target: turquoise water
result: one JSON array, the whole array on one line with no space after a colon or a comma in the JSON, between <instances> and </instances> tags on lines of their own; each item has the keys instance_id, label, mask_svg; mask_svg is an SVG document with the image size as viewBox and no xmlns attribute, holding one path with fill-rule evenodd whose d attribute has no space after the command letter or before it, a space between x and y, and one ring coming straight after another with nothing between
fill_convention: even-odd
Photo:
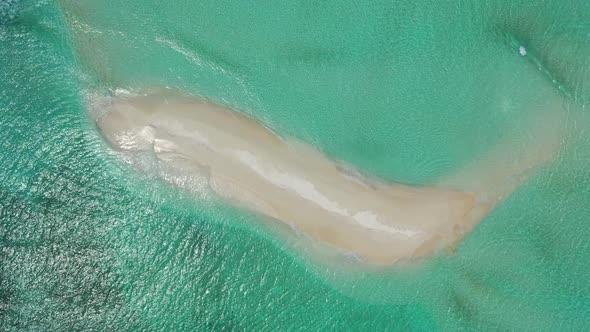
<instances>
[{"instance_id":1,"label":"turquoise water","mask_svg":"<svg viewBox=\"0 0 590 332\"><path fill-rule=\"evenodd\" d=\"M590 323L589 219L590 155L588 104L590 100L590 3L579 1L348 1L251 3L239 1L20 1L0 2L0 330L549 330L584 330ZM95 93L116 88L147 88L155 86L173 87L214 99L259 118L278 132L307 141L334 158L344 160L373 175L415 184L429 183L450 173L479 156L504 137L526 138L526 118L550 104L550 96L559 96L569 125L560 157L545 167L494 211L454 253L443 253L412 268L395 267L377 271L347 271L309 259L251 215L220 203L208 202L139 173L122 162L100 138L86 110L86 99ZM527 56L518 54L521 46L526 48Z\"/></svg>"}]
</instances>

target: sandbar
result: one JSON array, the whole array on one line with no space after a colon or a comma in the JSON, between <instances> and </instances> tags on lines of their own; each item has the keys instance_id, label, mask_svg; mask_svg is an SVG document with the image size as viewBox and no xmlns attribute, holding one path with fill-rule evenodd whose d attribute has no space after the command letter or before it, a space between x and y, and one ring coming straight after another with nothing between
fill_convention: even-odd
<instances>
[{"instance_id":1,"label":"sandbar","mask_svg":"<svg viewBox=\"0 0 590 332\"><path fill-rule=\"evenodd\" d=\"M260 122L237 111L210 101L171 90L163 89L139 94L115 93L109 97L107 110L95 119L99 130L115 150L127 152L147 151L154 154L157 161L187 176L206 177L211 191L231 203L251 210L273 220L287 224L312 240L345 252L351 252L364 261L376 265L389 265L401 260L429 256L442 249L456 246L500 201L508 196L523 181L529 170L550 160L558 148L557 139L544 140L533 154L511 166L491 167L477 164L456 177L457 181L445 181L428 187L407 185L365 176L351 168L331 159L319 150L308 144L279 136ZM501 147L487 158L498 160L504 151ZM555 137L544 131L544 137Z\"/></svg>"}]
</instances>

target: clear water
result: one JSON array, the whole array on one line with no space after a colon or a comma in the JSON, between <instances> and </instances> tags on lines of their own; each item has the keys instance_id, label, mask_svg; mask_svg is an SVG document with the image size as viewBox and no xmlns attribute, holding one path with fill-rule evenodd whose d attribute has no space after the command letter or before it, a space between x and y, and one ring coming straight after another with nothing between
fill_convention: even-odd
<instances>
[{"instance_id":1,"label":"clear water","mask_svg":"<svg viewBox=\"0 0 590 332\"><path fill-rule=\"evenodd\" d=\"M584 330L590 323L590 266L590 226L590 148L587 113L590 100L590 3L577 0L507 1L349 1L291 2L107 0L3 1L0 9L0 330L549 330ZM264 121L277 131L307 141L334 158L344 160L371 174L408 183L431 183L476 158L505 136L525 137L524 119L544 105L548 95L557 91L567 112L568 131L560 157L542 170L489 216L454 254L444 253L411 269L395 267L378 271L344 271L306 258L249 214L219 203L209 202L136 172L120 160L100 138L86 110L86 98L99 90L170 86L223 102Z\"/></svg>"}]
</instances>

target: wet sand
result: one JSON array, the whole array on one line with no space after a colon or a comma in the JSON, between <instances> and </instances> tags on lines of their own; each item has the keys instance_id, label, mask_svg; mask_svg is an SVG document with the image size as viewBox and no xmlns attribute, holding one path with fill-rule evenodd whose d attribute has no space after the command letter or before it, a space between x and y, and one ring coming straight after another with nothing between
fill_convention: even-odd
<instances>
[{"instance_id":1,"label":"wet sand","mask_svg":"<svg viewBox=\"0 0 590 332\"><path fill-rule=\"evenodd\" d=\"M103 135L115 149L128 152L146 151L154 154L160 164L188 176L206 177L211 190L228 201L289 225L315 241L356 255L373 265L388 265L400 260L429 256L444 248L456 246L501 200L505 198L522 183L535 167L541 165L555 156L559 148L559 132L548 133L546 124L551 120L543 115L533 121L543 126L532 125L531 135L543 135L543 140L534 140L536 148L526 147L528 153L515 155L506 152L507 147L501 144L489 154L457 174L431 187L415 187L366 177L330 159L318 150L304 143L280 137L256 120L224 106L169 90L160 90L141 95L119 94L109 98L106 112L97 118L97 124ZM553 118L557 112L549 112Z\"/></svg>"}]
</instances>

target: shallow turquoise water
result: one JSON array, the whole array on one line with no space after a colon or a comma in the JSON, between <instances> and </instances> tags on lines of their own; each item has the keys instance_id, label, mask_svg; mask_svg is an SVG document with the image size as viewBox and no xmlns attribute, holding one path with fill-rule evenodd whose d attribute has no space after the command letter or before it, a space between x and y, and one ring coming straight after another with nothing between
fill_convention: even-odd
<instances>
[{"instance_id":1,"label":"shallow turquoise water","mask_svg":"<svg viewBox=\"0 0 590 332\"><path fill-rule=\"evenodd\" d=\"M10 1L0 4L0 264L0 326L2 330L145 330L582 330L590 324L589 246L590 146L588 139L587 106L590 100L589 4L581 1L499 1L490 2L390 1L300 3L219 1L162 3L157 1ZM547 105L548 96L557 91L569 119L565 147L558 159L543 169L487 218L454 254L444 253L411 269L393 268L380 271L344 271L306 258L251 215L219 203L206 202L134 171L118 159L100 138L86 111L85 99L97 90L170 86L221 101L258 118L282 134L300 138L370 174L409 183L429 183L479 156L504 136L526 137L525 118ZM527 49L527 56L519 56L520 45Z\"/></svg>"}]
</instances>

